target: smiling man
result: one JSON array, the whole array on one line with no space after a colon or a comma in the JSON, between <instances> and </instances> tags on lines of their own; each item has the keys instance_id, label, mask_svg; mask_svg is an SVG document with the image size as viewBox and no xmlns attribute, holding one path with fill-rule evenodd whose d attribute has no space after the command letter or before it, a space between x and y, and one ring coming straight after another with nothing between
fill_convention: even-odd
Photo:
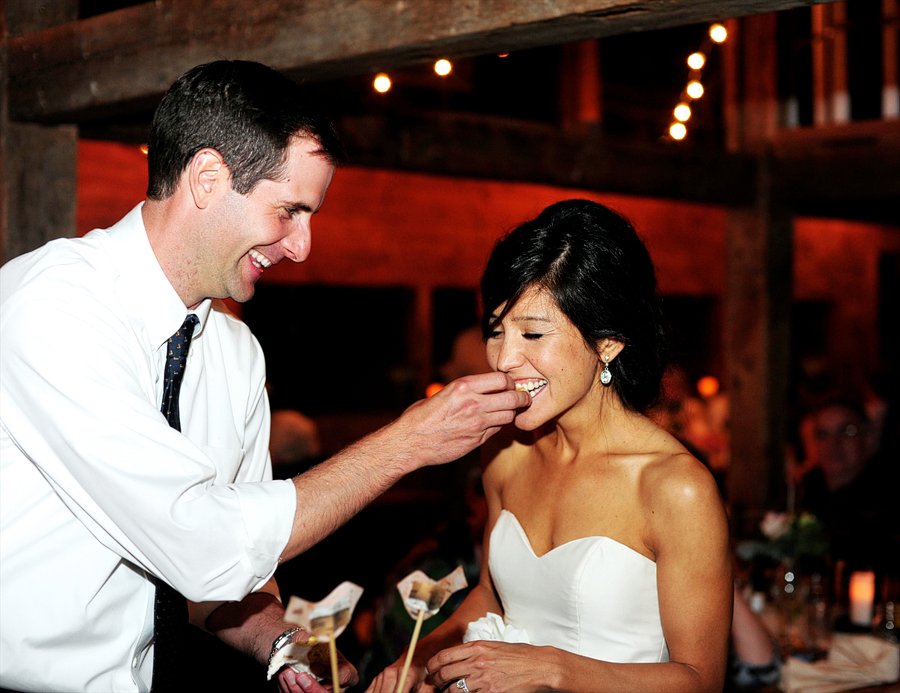
<instances>
[{"instance_id":1,"label":"smiling man","mask_svg":"<svg viewBox=\"0 0 900 693\"><path fill-rule=\"evenodd\" d=\"M531 401L507 376L498 373L467 377L409 408L399 419L294 480L273 482L268 452L269 416L262 351L250 331L214 299L249 300L263 271L281 261L305 262L311 249L310 217L320 209L343 151L330 123L312 110L295 83L256 63L222 61L192 69L172 86L157 110L149 139L149 198L110 229L92 231L82 239L58 240L4 265L0 277L0 687L18 691L167 691L189 689L184 666L203 667L162 625L167 614L189 606L191 621L265 665L280 647L305 635L287 628L273 574L279 562L297 556L333 531L405 474L423 466L451 462L476 447ZM280 671L281 690L320 693L326 690L307 674ZM356 681L355 669L344 661L339 674L343 685Z\"/></svg>"}]
</instances>

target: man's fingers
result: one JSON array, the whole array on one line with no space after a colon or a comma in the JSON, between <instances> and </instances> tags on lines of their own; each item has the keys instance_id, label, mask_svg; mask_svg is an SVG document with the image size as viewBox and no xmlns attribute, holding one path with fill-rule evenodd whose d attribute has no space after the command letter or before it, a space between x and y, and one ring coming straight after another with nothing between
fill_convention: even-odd
<instances>
[{"instance_id":1,"label":"man's fingers","mask_svg":"<svg viewBox=\"0 0 900 693\"><path fill-rule=\"evenodd\" d=\"M511 390L515 388L515 384L513 380L509 375L499 372L490 372L481 374L466 376L450 383L447 388L460 387L465 387L478 394L482 394L507 390Z\"/></svg>"},{"instance_id":2,"label":"man's fingers","mask_svg":"<svg viewBox=\"0 0 900 693\"><path fill-rule=\"evenodd\" d=\"M514 390L508 390L506 391L483 395L486 401L485 410L491 412L508 411L512 411L530 406L531 402L531 397L527 392Z\"/></svg>"}]
</instances>

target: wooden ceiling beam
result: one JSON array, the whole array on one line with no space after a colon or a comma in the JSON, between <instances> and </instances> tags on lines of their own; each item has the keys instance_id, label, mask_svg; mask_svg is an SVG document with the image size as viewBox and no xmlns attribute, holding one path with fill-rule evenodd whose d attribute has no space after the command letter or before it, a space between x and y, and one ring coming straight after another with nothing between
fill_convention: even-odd
<instances>
[{"instance_id":1,"label":"wooden ceiling beam","mask_svg":"<svg viewBox=\"0 0 900 693\"><path fill-rule=\"evenodd\" d=\"M463 114L443 114L426 117L369 115L341 117L336 124L354 165L480 178L524 181L642 196L679 199L737 207L753 205L758 196L760 157L687 146L672 142L634 143L604 137L600 128L564 130L551 125ZM896 224L895 200L900 197L900 132L892 122L855 123L821 133L811 129L783 130L766 153L772 188L780 200L806 213L883 221Z\"/></svg>"},{"instance_id":2,"label":"wooden ceiling beam","mask_svg":"<svg viewBox=\"0 0 900 693\"><path fill-rule=\"evenodd\" d=\"M547 0L538 3L510 0L294 0L157 0L9 40L9 117L19 121L72 122L145 108L156 100L179 75L196 64L223 58L255 60L282 70L296 78L311 81L345 77L428 60L437 55L463 57L505 50L514 50L780 10L817 3L813 0Z\"/></svg>"}]
</instances>

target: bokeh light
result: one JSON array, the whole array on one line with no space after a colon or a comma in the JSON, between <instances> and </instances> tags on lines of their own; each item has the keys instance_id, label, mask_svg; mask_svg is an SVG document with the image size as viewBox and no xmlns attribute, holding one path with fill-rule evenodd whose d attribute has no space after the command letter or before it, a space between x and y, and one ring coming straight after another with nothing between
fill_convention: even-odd
<instances>
[{"instance_id":1,"label":"bokeh light","mask_svg":"<svg viewBox=\"0 0 900 693\"><path fill-rule=\"evenodd\" d=\"M687 86L687 92L689 96L693 99L698 99L702 97L704 92L704 89L702 85L699 81L694 80L690 82Z\"/></svg>"},{"instance_id":2,"label":"bokeh light","mask_svg":"<svg viewBox=\"0 0 900 693\"><path fill-rule=\"evenodd\" d=\"M727 30L723 25L719 24L714 24L710 27L709 34L713 41L717 43L721 43L725 41L727 37Z\"/></svg>"},{"instance_id":3,"label":"bokeh light","mask_svg":"<svg viewBox=\"0 0 900 693\"><path fill-rule=\"evenodd\" d=\"M443 384L438 382L434 382L427 386L426 391L426 397L431 397L439 392L444 388Z\"/></svg>"},{"instance_id":4,"label":"bokeh light","mask_svg":"<svg viewBox=\"0 0 900 693\"><path fill-rule=\"evenodd\" d=\"M681 103L674 109L674 116L677 120L681 122L685 122L689 119L691 115L691 109L687 104Z\"/></svg>"},{"instance_id":5,"label":"bokeh light","mask_svg":"<svg viewBox=\"0 0 900 693\"><path fill-rule=\"evenodd\" d=\"M695 70L699 70L704 66L705 62L705 56L699 52L695 52L689 56L687 60L689 67Z\"/></svg>"},{"instance_id":6,"label":"bokeh light","mask_svg":"<svg viewBox=\"0 0 900 693\"><path fill-rule=\"evenodd\" d=\"M697 382L697 390L700 395L707 398L715 395L719 392L720 386L719 380L713 376L702 376Z\"/></svg>"},{"instance_id":7,"label":"bokeh light","mask_svg":"<svg viewBox=\"0 0 900 693\"><path fill-rule=\"evenodd\" d=\"M388 75L384 73L381 73L376 76L374 80L373 85L376 91L380 93L384 93L388 91L391 87L391 81Z\"/></svg>"},{"instance_id":8,"label":"bokeh light","mask_svg":"<svg viewBox=\"0 0 900 693\"><path fill-rule=\"evenodd\" d=\"M676 140L683 140L687 133L686 127L680 122L676 122L671 125L669 129L669 133L672 138Z\"/></svg>"},{"instance_id":9,"label":"bokeh light","mask_svg":"<svg viewBox=\"0 0 900 693\"><path fill-rule=\"evenodd\" d=\"M449 74L452 70L452 65L449 60L443 59L437 60L434 66L434 70L437 74L441 76L445 76Z\"/></svg>"}]
</instances>

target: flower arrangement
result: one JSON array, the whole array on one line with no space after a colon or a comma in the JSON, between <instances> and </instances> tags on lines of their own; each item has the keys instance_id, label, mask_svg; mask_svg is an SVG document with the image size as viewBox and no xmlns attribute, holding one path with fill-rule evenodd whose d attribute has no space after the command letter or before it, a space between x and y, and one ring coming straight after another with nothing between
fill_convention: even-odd
<instances>
[{"instance_id":1,"label":"flower arrangement","mask_svg":"<svg viewBox=\"0 0 900 693\"><path fill-rule=\"evenodd\" d=\"M741 542L736 548L737 555L743 560L752 561L761 557L769 558L778 563L787 562L792 563L804 559L820 559L826 557L829 551L829 541L823 525L819 519L810 513L793 514L773 512L767 512L759 526L764 539Z\"/></svg>"}]
</instances>

